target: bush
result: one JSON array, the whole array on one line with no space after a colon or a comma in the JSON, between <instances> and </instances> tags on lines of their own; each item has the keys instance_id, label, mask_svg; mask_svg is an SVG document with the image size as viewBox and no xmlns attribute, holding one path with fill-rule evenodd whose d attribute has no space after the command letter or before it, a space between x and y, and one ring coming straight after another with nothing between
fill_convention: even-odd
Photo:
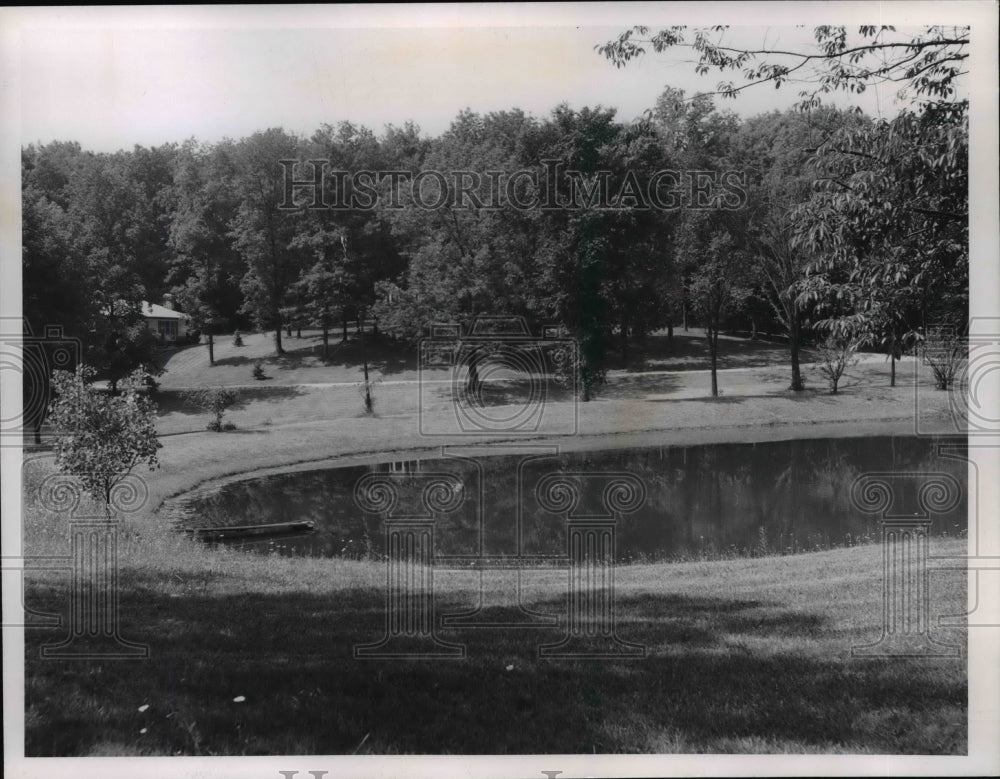
<instances>
[{"instance_id":1,"label":"bush","mask_svg":"<svg viewBox=\"0 0 1000 779\"><path fill-rule=\"evenodd\" d=\"M932 369L935 379L935 385L938 390L947 390L952 386L954 379L966 356L966 345L964 340L952 327L936 327L929 328L923 344L923 359Z\"/></svg>"},{"instance_id":2,"label":"bush","mask_svg":"<svg viewBox=\"0 0 1000 779\"><path fill-rule=\"evenodd\" d=\"M101 392L92 386L94 371L88 366L79 364L74 373L58 370L53 373L52 386L55 397L50 406L50 423L60 432L55 445L55 463L61 472L76 477L89 495L104 504L108 519L112 518L111 497L114 490L138 464L147 464L151 471L158 467L157 451L161 446L156 436L156 405L140 393L144 372L136 371L123 379L121 394Z\"/></svg>"},{"instance_id":3,"label":"bush","mask_svg":"<svg viewBox=\"0 0 1000 779\"><path fill-rule=\"evenodd\" d=\"M263 360L256 360L254 363L253 371L252 375L255 380L263 380L268 378L263 368Z\"/></svg>"},{"instance_id":4,"label":"bush","mask_svg":"<svg viewBox=\"0 0 1000 779\"><path fill-rule=\"evenodd\" d=\"M855 356L859 343L853 336L846 334L832 334L818 347L819 357L818 366L820 371L827 380L832 394L837 394L839 382L848 367L857 364L858 360Z\"/></svg>"},{"instance_id":5,"label":"bush","mask_svg":"<svg viewBox=\"0 0 1000 779\"><path fill-rule=\"evenodd\" d=\"M216 432L235 429L235 425L228 423L223 424L223 417L227 409L237 404L241 397L236 390L221 388L211 388L207 389L195 390L185 393L185 397L189 402L210 412L215 418L206 426L208 430Z\"/></svg>"},{"instance_id":6,"label":"bush","mask_svg":"<svg viewBox=\"0 0 1000 779\"><path fill-rule=\"evenodd\" d=\"M241 334L239 330L236 330L234 334L233 343L234 347L240 347L244 346Z\"/></svg>"}]
</instances>

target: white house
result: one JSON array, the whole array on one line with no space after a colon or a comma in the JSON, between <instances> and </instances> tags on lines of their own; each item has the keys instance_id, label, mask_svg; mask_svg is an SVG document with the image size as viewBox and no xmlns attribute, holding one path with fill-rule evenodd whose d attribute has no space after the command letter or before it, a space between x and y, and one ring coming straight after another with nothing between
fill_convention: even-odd
<instances>
[{"instance_id":1,"label":"white house","mask_svg":"<svg viewBox=\"0 0 1000 779\"><path fill-rule=\"evenodd\" d=\"M173 297L168 292L164 297L164 306L142 300L142 310L148 329L168 342L173 342L186 336L190 321L189 317L173 308Z\"/></svg>"}]
</instances>

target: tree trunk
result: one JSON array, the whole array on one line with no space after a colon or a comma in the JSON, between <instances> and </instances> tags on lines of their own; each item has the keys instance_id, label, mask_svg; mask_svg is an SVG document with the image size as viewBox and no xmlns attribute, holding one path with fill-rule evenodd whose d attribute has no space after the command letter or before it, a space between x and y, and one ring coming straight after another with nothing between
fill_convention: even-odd
<instances>
[{"instance_id":1,"label":"tree trunk","mask_svg":"<svg viewBox=\"0 0 1000 779\"><path fill-rule=\"evenodd\" d=\"M328 353L329 331L328 324L324 318L322 329L322 339L323 343L322 352L323 358L325 361L328 357Z\"/></svg>"},{"instance_id":2,"label":"tree trunk","mask_svg":"<svg viewBox=\"0 0 1000 779\"><path fill-rule=\"evenodd\" d=\"M296 337L300 339L302 338L301 327L301 323L297 321L296 326Z\"/></svg>"},{"instance_id":3,"label":"tree trunk","mask_svg":"<svg viewBox=\"0 0 1000 779\"><path fill-rule=\"evenodd\" d=\"M627 366L628 356L628 328L627 319L623 317L620 323L620 351L623 368Z\"/></svg>"},{"instance_id":4,"label":"tree trunk","mask_svg":"<svg viewBox=\"0 0 1000 779\"><path fill-rule=\"evenodd\" d=\"M289 338L292 337L292 324L288 323L286 326L287 335Z\"/></svg>"},{"instance_id":5,"label":"tree trunk","mask_svg":"<svg viewBox=\"0 0 1000 779\"><path fill-rule=\"evenodd\" d=\"M757 340L758 335L757 332L757 324L755 318L751 318L751 340Z\"/></svg>"},{"instance_id":6,"label":"tree trunk","mask_svg":"<svg viewBox=\"0 0 1000 779\"><path fill-rule=\"evenodd\" d=\"M373 414L373 402L371 394L366 340L363 335L360 338L362 349L363 365L364 387L365 388L364 397L365 412L368 414Z\"/></svg>"},{"instance_id":7,"label":"tree trunk","mask_svg":"<svg viewBox=\"0 0 1000 779\"><path fill-rule=\"evenodd\" d=\"M891 333L890 350L890 361L891 367L890 384L891 388L896 386L896 342L895 333Z\"/></svg>"},{"instance_id":8,"label":"tree trunk","mask_svg":"<svg viewBox=\"0 0 1000 779\"><path fill-rule=\"evenodd\" d=\"M280 314L276 314L275 345L277 355L285 354L282 343L282 323Z\"/></svg>"},{"instance_id":9,"label":"tree trunk","mask_svg":"<svg viewBox=\"0 0 1000 779\"><path fill-rule=\"evenodd\" d=\"M342 343L346 343L348 339L348 321L347 317L346 312L342 315Z\"/></svg>"},{"instance_id":10,"label":"tree trunk","mask_svg":"<svg viewBox=\"0 0 1000 779\"><path fill-rule=\"evenodd\" d=\"M359 315L357 318L356 316L356 332L360 335L362 331L362 327L361 318Z\"/></svg>"},{"instance_id":11,"label":"tree trunk","mask_svg":"<svg viewBox=\"0 0 1000 779\"><path fill-rule=\"evenodd\" d=\"M672 344L673 340L674 332L674 326L672 316L667 320L667 338L668 344Z\"/></svg>"},{"instance_id":12,"label":"tree trunk","mask_svg":"<svg viewBox=\"0 0 1000 779\"><path fill-rule=\"evenodd\" d=\"M797 392L804 390L801 374L799 358L801 329L797 311L790 318L789 336L790 340L790 349L792 376L790 389Z\"/></svg>"},{"instance_id":13,"label":"tree trunk","mask_svg":"<svg viewBox=\"0 0 1000 779\"><path fill-rule=\"evenodd\" d=\"M210 332L208 335L208 350L209 356L210 366L215 366L214 357L214 341L213 336Z\"/></svg>"},{"instance_id":14,"label":"tree trunk","mask_svg":"<svg viewBox=\"0 0 1000 779\"><path fill-rule=\"evenodd\" d=\"M373 409L373 404L371 396L369 376L369 369L368 365L367 354L365 353L363 357L363 368L365 388L365 396L364 400L366 413L372 414Z\"/></svg>"},{"instance_id":15,"label":"tree trunk","mask_svg":"<svg viewBox=\"0 0 1000 779\"><path fill-rule=\"evenodd\" d=\"M687 309L686 302L682 302L682 325L684 332L688 332L688 326Z\"/></svg>"},{"instance_id":16,"label":"tree trunk","mask_svg":"<svg viewBox=\"0 0 1000 779\"><path fill-rule=\"evenodd\" d=\"M717 330L711 327L707 329L710 352L711 378L711 387L712 397L718 397L717 362Z\"/></svg>"}]
</instances>

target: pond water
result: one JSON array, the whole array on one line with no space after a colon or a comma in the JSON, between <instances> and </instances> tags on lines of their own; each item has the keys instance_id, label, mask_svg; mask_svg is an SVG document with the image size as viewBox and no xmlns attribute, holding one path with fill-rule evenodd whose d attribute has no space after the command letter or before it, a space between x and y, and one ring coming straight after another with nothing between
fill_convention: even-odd
<instances>
[{"instance_id":1,"label":"pond water","mask_svg":"<svg viewBox=\"0 0 1000 779\"><path fill-rule=\"evenodd\" d=\"M312 520L316 529L305 534L232 542L249 551L287 555L361 558L382 556L384 544L384 515L360 503L355 489L363 478L391 485L395 501L392 517L434 516L436 555L557 556L566 554L566 512L553 504L553 476L573 483L577 501L572 513L578 517L607 515L608 484L624 479L643 504L615 518L615 554L618 561L704 559L737 555L788 554L879 540L879 516L862 512L852 503L851 486L860 475L873 472L897 474L892 488L904 513L915 511L917 494L928 473L950 474L961 487L961 498L953 509L932 516L931 535L963 535L967 526L965 443L958 438L871 437L586 451L552 454L543 450L517 455L485 456L491 449L463 450L460 456L432 457L383 464L289 473L232 483L186 502L184 524L189 527L216 527ZM435 481L441 489L428 509L426 488Z\"/></svg>"}]
</instances>

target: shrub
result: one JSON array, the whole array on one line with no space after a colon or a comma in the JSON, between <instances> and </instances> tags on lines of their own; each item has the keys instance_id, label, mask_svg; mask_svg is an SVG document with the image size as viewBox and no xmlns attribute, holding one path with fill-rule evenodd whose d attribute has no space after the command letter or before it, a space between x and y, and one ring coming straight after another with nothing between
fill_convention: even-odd
<instances>
[{"instance_id":1,"label":"shrub","mask_svg":"<svg viewBox=\"0 0 1000 779\"><path fill-rule=\"evenodd\" d=\"M239 330L236 330L234 334L233 343L234 347L240 347L244 346L241 334Z\"/></svg>"},{"instance_id":2,"label":"shrub","mask_svg":"<svg viewBox=\"0 0 1000 779\"><path fill-rule=\"evenodd\" d=\"M256 360L254 363L253 371L252 375L255 380L263 380L268 378L263 368L263 360Z\"/></svg>"},{"instance_id":3,"label":"shrub","mask_svg":"<svg viewBox=\"0 0 1000 779\"><path fill-rule=\"evenodd\" d=\"M966 356L966 345L964 340L952 327L936 327L929 328L923 343L923 359L932 369L935 379L935 387L940 390L947 390L952 386L954 379Z\"/></svg>"},{"instance_id":4,"label":"shrub","mask_svg":"<svg viewBox=\"0 0 1000 779\"><path fill-rule=\"evenodd\" d=\"M851 334L830 334L825 341L818 348L819 355L818 368L827 380L832 394L837 394L839 382L848 367L857 364L858 360L855 356L859 343Z\"/></svg>"},{"instance_id":5,"label":"shrub","mask_svg":"<svg viewBox=\"0 0 1000 779\"><path fill-rule=\"evenodd\" d=\"M227 409L238 403L240 399L239 393L235 390L222 388L209 388L207 389L194 390L184 394L187 400L191 403L210 412L215 417L207 424L207 429L216 432L235 429L235 425L228 423L223 424L223 417Z\"/></svg>"},{"instance_id":6,"label":"shrub","mask_svg":"<svg viewBox=\"0 0 1000 779\"><path fill-rule=\"evenodd\" d=\"M121 394L99 392L92 385L94 370L81 363L74 372L58 371L53 372L52 386L56 396L50 407L50 423L62 433L55 441L55 462L60 471L77 478L87 493L104 504L107 515L111 519L111 496L116 486L124 480L138 464L146 463L151 471L158 467L157 451L160 447L155 428L156 406L140 392L144 373L137 370L123 380Z\"/></svg>"}]
</instances>

